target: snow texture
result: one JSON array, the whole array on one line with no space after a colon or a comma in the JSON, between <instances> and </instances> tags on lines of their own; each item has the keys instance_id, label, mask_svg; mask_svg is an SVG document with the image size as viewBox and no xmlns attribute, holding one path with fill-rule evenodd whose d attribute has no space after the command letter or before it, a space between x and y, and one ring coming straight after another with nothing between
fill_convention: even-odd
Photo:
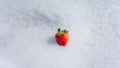
<instances>
[{"instance_id":1,"label":"snow texture","mask_svg":"<svg viewBox=\"0 0 120 68\"><path fill-rule=\"evenodd\" d=\"M120 0L0 0L0 68L120 68ZM65 28L69 30L70 38L70 39L67 46L65 47L58 46L56 42L55 41L54 36L58 27Z\"/></svg>"}]
</instances>

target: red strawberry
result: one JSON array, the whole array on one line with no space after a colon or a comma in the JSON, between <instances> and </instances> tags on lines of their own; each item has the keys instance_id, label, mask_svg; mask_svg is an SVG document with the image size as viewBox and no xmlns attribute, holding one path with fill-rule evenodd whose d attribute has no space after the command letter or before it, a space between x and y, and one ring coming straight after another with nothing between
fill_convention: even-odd
<instances>
[{"instance_id":1,"label":"red strawberry","mask_svg":"<svg viewBox=\"0 0 120 68\"><path fill-rule=\"evenodd\" d=\"M69 39L69 35L67 30L66 29L62 30L59 28L58 31L55 36L56 42L61 46L66 46L67 43Z\"/></svg>"}]
</instances>

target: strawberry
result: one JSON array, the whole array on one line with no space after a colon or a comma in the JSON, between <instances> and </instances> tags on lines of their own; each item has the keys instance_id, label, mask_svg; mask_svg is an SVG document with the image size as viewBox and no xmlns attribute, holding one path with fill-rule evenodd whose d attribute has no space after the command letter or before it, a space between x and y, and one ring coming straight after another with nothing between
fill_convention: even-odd
<instances>
[{"instance_id":1,"label":"strawberry","mask_svg":"<svg viewBox=\"0 0 120 68\"><path fill-rule=\"evenodd\" d=\"M69 39L69 35L67 30L66 29L62 30L60 28L56 30L58 31L55 36L56 41L58 44L58 45L62 46L66 46L67 43Z\"/></svg>"}]
</instances>

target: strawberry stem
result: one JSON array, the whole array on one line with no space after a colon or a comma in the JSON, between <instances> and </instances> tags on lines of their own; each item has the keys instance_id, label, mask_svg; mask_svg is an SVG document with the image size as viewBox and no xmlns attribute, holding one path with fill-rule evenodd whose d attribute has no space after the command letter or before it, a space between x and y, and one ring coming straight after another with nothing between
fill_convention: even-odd
<instances>
[{"instance_id":1,"label":"strawberry stem","mask_svg":"<svg viewBox=\"0 0 120 68\"><path fill-rule=\"evenodd\" d=\"M62 30L59 28L57 30L59 34L67 34L68 32L66 29Z\"/></svg>"}]
</instances>

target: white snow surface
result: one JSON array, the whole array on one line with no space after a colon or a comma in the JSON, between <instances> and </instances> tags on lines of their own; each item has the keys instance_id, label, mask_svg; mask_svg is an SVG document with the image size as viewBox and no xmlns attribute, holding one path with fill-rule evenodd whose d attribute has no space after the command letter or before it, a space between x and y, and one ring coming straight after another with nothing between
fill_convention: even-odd
<instances>
[{"instance_id":1,"label":"white snow surface","mask_svg":"<svg viewBox=\"0 0 120 68\"><path fill-rule=\"evenodd\" d=\"M0 0L0 68L120 68L120 0ZM65 47L58 46L56 42L54 37L56 33L57 28L59 28L59 27L63 29L65 28L69 30L70 39L67 46Z\"/></svg>"}]
</instances>

